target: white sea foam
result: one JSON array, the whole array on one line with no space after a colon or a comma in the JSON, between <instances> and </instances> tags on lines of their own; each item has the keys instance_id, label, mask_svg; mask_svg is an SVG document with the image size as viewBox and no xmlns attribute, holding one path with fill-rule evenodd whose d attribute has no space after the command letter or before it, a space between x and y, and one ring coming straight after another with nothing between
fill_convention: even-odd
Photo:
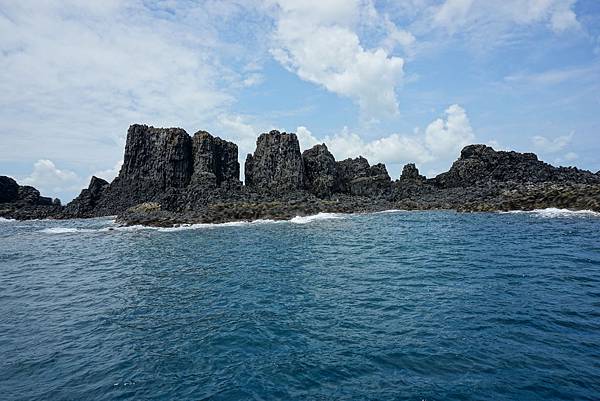
<instances>
[{"instance_id":1,"label":"white sea foam","mask_svg":"<svg viewBox=\"0 0 600 401\"><path fill-rule=\"evenodd\" d=\"M390 210L386 210L375 212L372 213L374 214L384 214L393 213L406 212L409 210L397 209L388 209Z\"/></svg>"},{"instance_id":2,"label":"white sea foam","mask_svg":"<svg viewBox=\"0 0 600 401\"><path fill-rule=\"evenodd\" d=\"M297 216L291 219L290 222L296 224L305 224L321 220L338 219L343 218L343 214L337 213L319 213L315 215L303 216Z\"/></svg>"},{"instance_id":3,"label":"white sea foam","mask_svg":"<svg viewBox=\"0 0 600 401\"><path fill-rule=\"evenodd\" d=\"M14 222L17 220L13 219L8 219L0 217L0 223L7 223Z\"/></svg>"},{"instance_id":4,"label":"white sea foam","mask_svg":"<svg viewBox=\"0 0 600 401\"><path fill-rule=\"evenodd\" d=\"M504 212L499 213L514 214L528 214L544 218L558 218L581 217L600 217L600 213L594 211L588 210L574 210L554 208L548 208L544 209L537 209L529 211L520 211L520 210Z\"/></svg>"}]
</instances>

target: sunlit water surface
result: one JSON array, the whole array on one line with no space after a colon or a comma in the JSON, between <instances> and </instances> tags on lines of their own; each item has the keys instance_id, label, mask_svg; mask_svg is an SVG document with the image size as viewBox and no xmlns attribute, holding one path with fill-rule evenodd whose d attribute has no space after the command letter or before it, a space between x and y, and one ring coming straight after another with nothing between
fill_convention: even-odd
<instances>
[{"instance_id":1,"label":"sunlit water surface","mask_svg":"<svg viewBox=\"0 0 600 401\"><path fill-rule=\"evenodd\" d=\"M285 222L263 222L195 226L163 230L139 228L120 229L109 219L19 222L0 220L0 398L8 400L82 400L143 399L160 400L317 399L390 400L591 400L600 398L600 215L547 210L532 213L462 214L447 212L395 212L364 215L322 215Z\"/></svg>"}]
</instances>

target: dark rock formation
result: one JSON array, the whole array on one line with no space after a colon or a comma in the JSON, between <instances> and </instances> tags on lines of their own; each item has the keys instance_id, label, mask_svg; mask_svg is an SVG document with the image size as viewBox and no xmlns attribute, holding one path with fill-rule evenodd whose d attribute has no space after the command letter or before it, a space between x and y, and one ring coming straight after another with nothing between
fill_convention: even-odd
<instances>
[{"instance_id":1,"label":"dark rock formation","mask_svg":"<svg viewBox=\"0 0 600 401\"><path fill-rule=\"evenodd\" d=\"M82 190L81 194L67 205L64 212L67 216L89 217L93 217L95 213L95 209L98 204L109 187L109 183L103 179L93 176L87 189Z\"/></svg>"},{"instance_id":2,"label":"dark rock formation","mask_svg":"<svg viewBox=\"0 0 600 401\"><path fill-rule=\"evenodd\" d=\"M534 183L547 182L583 182L590 183L597 182L597 178L592 173L574 168L554 167L539 160L534 153L525 153L497 151L487 145L470 145L463 149L459 159L455 161L449 171L438 175L435 179L436 185L442 188L463 187L485 185L497 182Z\"/></svg>"},{"instance_id":3,"label":"dark rock formation","mask_svg":"<svg viewBox=\"0 0 600 401\"><path fill-rule=\"evenodd\" d=\"M0 203L14 202L18 199L19 191L19 186L15 180L9 177L5 176L0 176Z\"/></svg>"},{"instance_id":4,"label":"dark rock formation","mask_svg":"<svg viewBox=\"0 0 600 401\"><path fill-rule=\"evenodd\" d=\"M41 196L39 191L35 188L30 186L21 186L13 179L6 176L0 176L0 217L20 219L24 220L29 219L46 218L57 214L62 210L60 200Z\"/></svg>"},{"instance_id":5,"label":"dark rock formation","mask_svg":"<svg viewBox=\"0 0 600 401\"><path fill-rule=\"evenodd\" d=\"M325 145L317 145L301 154L296 135L272 131L259 136L254 154L248 156L245 164L246 185L241 185L237 145L201 130L191 138L184 130L177 128L163 129L133 124L128 131L124 160L120 173L111 183L93 176L87 189L65 207L61 207L59 201L44 197L33 187L20 186L10 177L0 177L0 216L17 219L87 217L119 215L118 221L128 224L170 225L183 223L220 222L265 218L282 219L321 212L367 212L388 209L453 209L467 211L488 211L553 207L600 210L600 175L574 168L554 167L539 160L535 154L497 151L485 145L466 146L449 171L431 179L422 176L414 164L406 164L398 181L392 182L385 166L381 164L370 165L364 157L336 161Z\"/></svg>"},{"instance_id":6,"label":"dark rock formation","mask_svg":"<svg viewBox=\"0 0 600 401\"><path fill-rule=\"evenodd\" d=\"M427 180L425 176L420 175L419 171L416 166L412 163L404 165L400 178L400 181L404 183L423 183Z\"/></svg>"},{"instance_id":7,"label":"dark rock formation","mask_svg":"<svg viewBox=\"0 0 600 401\"><path fill-rule=\"evenodd\" d=\"M193 172L191 180L194 184L207 185L215 187L223 184L237 186L241 185L239 180L240 170L240 165L238 161L238 148L236 144L223 140L218 137L214 137L206 131L198 131L193 138Z\"/></svg>"},{"instance_id":8,"label":"dark rock formation","mask_svg":"<svg viewBox=\"0 0 600 401\"><path fill-rule=\"evenodd\" d=\"M119 174L119 181L135 185L140 189L152 193L163 191L168 188L184 188L189 182L193 171L192 152L192 142L190 136L181 128L156 128L143 125L132 125L128 132L123 165Z\"/></svg>"},{"instance_id":9,"label":"dark rock formation","mask_svg":"<svg viewBox=\"0 0 600 401\"><path fill-rule=\"evenodd\" d=\"M335 159L324 144L314 146L310 149L303 151L302 156L306 178L306 187L311 193L320 198L327 198L331 196L336 189L337 173L337 168Z\"/></svg>"},{"instance_id":10,"label":"dark rock formation","mask_svg":"<svg viewBox=\"0 0 600 401\"><path fill-rule=\"evenodd\" d=\"M304 165L297 137L292 133L281 133L275 130L268 133L261 134L257 140L257 146L253 155L248 155L245 164L245 182L246 186L256 191L279 195L304 189Z\"/></svg>"},{"instance_id":11,"label":"dark rock formation","mask_svg":"<svg viewBox=\"0 0 600 401\"><path fill-rule=\"evenodd\" d=\"M389 191L391 184L391 180L384 164L378 164L371 167L366 159L360 156L352 160L351 158L337 162L337 169L338 175L337 190L342 193L360 196L379 196Z\"/></svg>"}]
</instances>

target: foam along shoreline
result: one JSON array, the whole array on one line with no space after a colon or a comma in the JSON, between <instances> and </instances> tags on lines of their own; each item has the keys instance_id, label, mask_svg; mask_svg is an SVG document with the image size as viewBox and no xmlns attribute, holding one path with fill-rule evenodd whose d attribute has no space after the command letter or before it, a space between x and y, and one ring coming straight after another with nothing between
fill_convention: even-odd
<instances>
[{"instance_id":1,"label":"foam along shoreline","mask_svg":"<svg viewBox=\"0 0 600 401\"><path fill-rule=\"evenodd\" d=\"M524 214L533 215L538 217L549 218L558 218L581 217L600 217L600 212L589 210L575 210L555 208L545 208L543 209L526 210L522 210L502 211L497 213L502 214Z\"/></svg>"},{"instance_id":2,"label":"foam along shoreline","mask_svg":"<svg viewBox=\"0 0 600 401\"><path fill-rule=\"evenodd\" d=\"M249 221L239 221L220 223L209 223L183 224L171 227L158 227L141 225L123 226L118 226L114 225L98 228L58 227L50 227L39 230L38 232L48 234L64 234L87 233L122 232L140 231L144 230L160 232L172 232L203 229L210 229L226 227L241 227L268 224L275 224L288 223L301 225L324 220L343 219L351 214L333 213L318 213L318 214L306 216L297 216L288 220L280 220L260 219Z\"/></svg>"}]
</instances>

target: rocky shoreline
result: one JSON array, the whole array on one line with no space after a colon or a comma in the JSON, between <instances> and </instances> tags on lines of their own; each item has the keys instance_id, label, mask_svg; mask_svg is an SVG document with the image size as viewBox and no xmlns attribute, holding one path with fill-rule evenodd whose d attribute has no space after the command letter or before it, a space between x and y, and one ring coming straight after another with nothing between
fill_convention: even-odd
<instances>
[{"instance_id":1,"label":"rocky shoreline","mask_svg":"<svg viewBox=\"0 0 600 401\"><path fill-rule=\"evenodd\" d=\"M296 134L274 131L259 136L255 152L247 156L245 163L245 184L241 182L237 145L201 130L191 136L179 128L156 128L143 125L132 125L128 131L123 165L118 176L110 183L94 176L78 197L63 207L59 200L44 197L33 187L19 185L10 177L0 176L0 217L21 220L43 218L59 219L96 217L117 215L117 222L126 225L138 224L167 227L180 224L213 223L262 219L280 220L326 212L331 213L375 212L392 209L416 210L449 209L467 212L525 210L555 207L576 210L600 211L600 174L571 167L554 167L537 159L536 154L498 151L484 145L468 145L448 171L430 179L421 176L414 164L407 164L398 180L391 179L384 164L371 165L362 157L337 161L323 143L301 153Z\"/></svg>"}]
</instances>

